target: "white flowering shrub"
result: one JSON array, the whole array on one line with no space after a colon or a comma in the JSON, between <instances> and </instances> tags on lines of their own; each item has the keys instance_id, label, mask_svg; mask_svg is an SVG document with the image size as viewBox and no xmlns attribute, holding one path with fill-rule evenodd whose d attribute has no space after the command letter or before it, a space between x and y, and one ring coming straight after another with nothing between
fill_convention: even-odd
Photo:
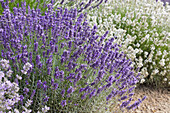
<instances>
[{"instance_id":1,"label":"white flowering shrub","mask_svg":"<svg viewBox=\"0 0 170 113\"><path fill-rule=\"evenodd\" d=\"M18 108L17 110L17 104L20 103L20 99L21 99L19 94L19 90L20 90L19 86L16 82L12 82L10 81L10 77L12 77L13 70L12 72L11 68L9 64L9 61L5 59L1 59L0 62L0 113L20 113L19 110ZM23 103L22 109L22 113L30 113L33 111L29 109L28 109L33 101L34 100L28 99L27 100L24 105ZM26 63L23 67L24 71L22 70L20 71L24 74L26 74L29 69L32 66L28 63ZM46 106L43 107L42 105L42 112L38 112L41 113L45 113L51 108ZM17 75L16 76L17 80L21 80L22 78L21 76Z\"/></svg>"},{"instance_id":2,"label":"white flowering shrub","mask_svg":"<svg viewBox=\"0 0 170 113\"><path fill-rule=\"evenodd\" d=\"M9 61L8 61L4 59L0 60L0 112L3 112L7 110L11 110L13 105L15 105L20 100L19 96L21 95L18 94L19 88L18 84L17 84L14 82L9 81L8 77L9 78L11 76L12 72L9 68L10 68Z\"/></svg>"},{"instance_id":3,"label":"white flowering shrub","mask_svg":"<svg viewBox=\"0 0 170 113\"><path fill-rule=\"evenodd\" d=\"M145 82L150 83L150 82L158 84L160 83L164 83L167 85L170 79L170 52L169 54L170 48L170 17L169 19L170 11L170 7L168 3L163 7L163 2L159 1L157 2L154 0L118 0L120 1L114 0L108 0L107 2L100 5L98 9L93 9L88 12L87 17L91 24L91 25L98 24L99 34L103 34L106 30L110 30L109 35L111 37L116 36L117 38L116 42L122 45L121 49L126 53L128 58L130 58L133 62L132 66L136 68L139 67L139 70L143 76L141 83L145 81ZM145 80L143 79L148 78Z\"/></svg>"}]
</instances>

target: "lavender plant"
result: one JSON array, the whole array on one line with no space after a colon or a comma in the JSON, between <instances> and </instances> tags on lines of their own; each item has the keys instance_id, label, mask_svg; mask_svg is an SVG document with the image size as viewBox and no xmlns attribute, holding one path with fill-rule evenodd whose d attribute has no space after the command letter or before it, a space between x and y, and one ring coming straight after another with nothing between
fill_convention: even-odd
<instances>
[{"instance_id":1,"label":"lavender plant","mask_svg":"<svg viewBox=\"0 0 170 113\"><path fill-rule=\"evenodd\" d=\"M104 112L110 112L111 108L109 107L119 104L122 112L125 109L129 110L137 107L146 97L143 98L130 105L136 85L140 78L140 74L136 75L135 74L132 67L130 66L132 62L126 58L126 56L123 52L119 52L120 45L113 43L114 38L105 41L108 31L101 35L96 34L97 30L97 26L90 27L86 19L86 14L81 13L79 17L77 9L73 9L69 10L58 7L56 11L53 10L52 4L48 4L48 10L43 17L40 9L31 9L28 5L26 12L26 3L24 2L20 8L13 7L13 14L8 8L4 10L3 15L0 16L0 58L9 60L9 62L13 71L14 75L20 75L23 80L17 81L14 76L11 76L11 81L14 81L18 84L19 88L20 101L16 105L12 106L22 112L23 108L22 105L28 106L32 112L48 111L51 112L87 112L95 111Z\"/></svg>"}]
</instances>

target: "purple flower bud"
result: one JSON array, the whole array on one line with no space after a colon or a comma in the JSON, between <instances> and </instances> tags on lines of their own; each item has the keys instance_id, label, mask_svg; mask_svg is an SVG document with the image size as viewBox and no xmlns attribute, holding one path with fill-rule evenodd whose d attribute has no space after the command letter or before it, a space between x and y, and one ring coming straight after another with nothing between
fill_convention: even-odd
<instances>
[{"instance_id":1,"label":"purple flower bud","mask_svg":"<svg viewBox=\"0 0 170 113\"><path fill-rule=\"evenodd\" d=\"M107 101L111 99L113 95L111 94L109 94L106 99Z\"/></svg>"},{"instance_id":2,"label":"purple flower bud","mask_svg":"<svg viewBox=\"0 0 170 113\"><path fill-rule=\"evenodd\" d=\"M62 97L64 97L65 91L65 90L64 88L61 92Z\"/></svg>"},{"instance_id":3,"label":"purple flower bud","mask_svg":"<svg viewBox=\"0 0 170 113\"><path fill-rule=\"evenodd\" d=\"M82 77L80 71L77 75L76 80L79 81Z\"/></svg>"},{"instance_id":4,"label":"purple flower bud","mask_svg":"<svg viewBox=\"0 0 170 113\"><path fill-rule=\"evenodd\" d=\"M59 73L57 71L54 75L57 80L59 77Z\"/></svg>"},{"instance_id":5,"label":"purple flower bud","mask_svg":"<svg viewBox=\"0 0 170 113\"><path fill-rule=\"evenodd\" d=\"M54 85L54 86L55 91L58 87L58 84L56 82Z\"/></svg>"},{"instance_id":6,"label":"purple flower bud","mask_svg":"<svg viewBox=\"0 0 170 113\"><path fill-rule=\"evenodd\" d=\"M50 51L52 54L55 50L55 46L53 45L52 45Z\"/></svg>"},{"instance_id":7,"label":"purple flower bud","mask_svg":"<svg viewBox=\"0 0 170 113\"><path fill-rule=\"evenodd\" d=\"M86 86L84 90L85 91L86 91L91 87L87 86Z\"/></svg>"},{"instance_id":8,"label":"purple flower bud","mask_svg":"<svg viewBox=\"0 0 170 113\"><path fill-rule=\"evenodd\" d=\"M71 49L72 45L72 41L69 41L68 44L69 49Z\"/></svg>"},{"instance_id":9,"label":"purple flower bud","mask_svg":"<svg viewBox=\"0 0 170 113\"><path fill-rule=\"evenodd\" d=\"M36 90L33 90L33 91L30 98L33 99L33 97L35 94Z\"/></svg>"},{"instance_id":10,"label":"purple flower bud","mask_svg":"<svg viewBox=\"0 0 170 113\"><path fill-rule=\"evenodd\" d=\"M66 100L62 100L61 104L64 108L65 105L67 105Z\"/></svg>"},{"instance_id":11,"label":"purple flower bud","mask_svg":"<svg viewBox=\"0 0 170 113\"><path fill-rule=\"evenodd\" d=\"M89 93L84 93L81 97L82 101L83 100L87 97L85 96Z\"/></svg>"},{"instance_id":12,"label":"purple flower bud","mask_svg":"<svg viewBox=\"0 0 170 113\"><path fill-rule=\"evenodd\" d=\"M113 83L108 83L106 86L106 88L109 88L112 84Z\"/></svg>"},{"instance_id":13,"label":"purple flower bud","mask_svg":"<svg viewBox=\"0 0 170 113\"><path fill-rule=\"evenodd\" d=\"M65 44L63 43L61 43L61 48L63 48Z\"/></svg>"},{"instance_id":14,"label":"purple flower bud","mask_svg":"<svg viewBox=\"0 0 170 113\"><path fill-rule=\"evenodd\" d=\"M51 71L51 67L48 67L47 70L47 74L50 75Z\"/></svg>"},{"instance_id":15,"label":"purple flower bud","mask_svg":"<svg viewBox=\"0 0 170 113\"><path fill-rule=\"evenodd\" d=\"M51 85L54 85L54 80L55 79L51 78Z\"/></svg>"},{"instance_id":16,"label":"purple flower bud","mask_svg":"<svg viewBox=\"0 0 170 113\"><path fill-rule=\"evenodd\" d=\"M135 85L134 87L129 88L128 93L130 93L135 89Z\"/></svg>"},{"instance_id":17,"label":"purple flower bud","mask_svg":"<svg viewBox=\"0 0 170 113\"><path fill-rule=\"evenodd\" d=\"M83 90L84 92L84 88L80 88L79 91L80 94Z\"/></svg>"},{"instance_id":18,"label":"purple flower bud","mask_svg":"<svg viewBox=\"0 0 170 113\"><path fill-rule=\"evenodd\" d=\"M96 89L95 89L90 93L89 98L91 98L95 95Z\"/></svg>"},{"instance_id":19,"label":"purple flower bud","mask_svg":"<svg viewBox=\"0 0 170 113\"><path fill-rule=\"evenodd\" d=\"M28 88L24 88L23 90L25 95L26 93L26 96L29 91L29 89Z\"/></svg>"},{"instance_id":20,"label":"purple flower bud","mask_svg":"<svg viewBox=\"0 0 170 113\"><path fill-rule=\"evenodd\" d=\"M98 88L97 93L97 94L101 94L100 93L102 90L102 88Z\"/></svg>"},{"instance_id":21,"label":"purple flower bud","mask_svg":"<svg viewBox=\"0 0 170 113\"><path fill-rule=\"evenodd\" d=\"M118 78L120 75L121 74L116 74L115 78Z\"/></svg>"},{"instance_id":22,"label":"purple flower bud","mask_svg":"<svg viewBox=\"0 0 170 113\"><path fill-rule=\"evenodd\" d=\"M58 46L56 44L55 49L55 53L59 52L58 51Z\"/></svg>"},{"instance_id":23,"label":"purple flower bud","mask_svg":"<svg viewBox=\"0 0 170 113\"><path fill-rule=\"evenodd\" d=\"M35 42L34 45L34 51L38 52L37 51L38 47L38 42Z\"/></svg>"},{"instance_id":24,"label":"purple flower bud","mask_svg":"<svg viewBox=\"0 0 170 113\"><path fill-rule=\"evenodd\" d=\"M61 64L63 64L65 60L65 57L62 57L61 60Z\"/></svg>"},{"instance_id":25,"label":"purple flower bud","mask_svg":"<svg viewBox=\"0 0 170 113\"><path fill-rule=\"evenodd\" d=\"M47 102L49 98L49 97L46 96L43 100L45 102Z\"/></svg>"},{"instance_id":26,"label":"purple flower bud","mask_svg":"<svg viewBox=\"0 0 170 113\"><path fill-rule=\"evenodd\" d=\"M127 97L128 96L125 96L121 97L121 100L125 100Z\"/></svg>"},{"instance_id":27,"label":"purple flower bud","mask_svg":"<svg viewBox=\"0 0 170 113\"><path fill-rule=\"evenodd\" d=\"M51 54L50 53L50 49L47 49L47 55Z\"/></svg>"},{"instance_id":28,"label":"purple flower bud","mask_svg":"<svg viewBox=\"0 0 170 113\"><path fill-rule=\"evenodd\" d=\"M24 98L24 96L22 95L20 95L20 101L22 102Z\"/></svg>"},{"instance_id":29,"label":"purple flower bud","mask_svg":"<svg viewBox=\"0 0 170 113\"><path fill-rule=\"evenodd\" d=\"M43 51L43 57L45 57L45 53L47 52Z\"/></svg>"},{"instance_id":30,"label":"purple flower bud","mask_svg":"<svg viewBox=\"0 0 170 113\"><path fill-rule=\"evenodd\" d=\"M39 69L41 69L43 65L42 63L39 63L38 66Z\"/></svg>"},{"instance_id":31,"label":"purple flower bud","mask_svg":"<svg viewBox=\"0 0 170 113\"><path fill-rule=\"evenodd\" d=\"M62 4L63 4L64 0L63 0L59 3Z\"/></svg>"},{"instance_id":32,"label":"purple flower bud","mask_svg":"<svg viewBox=\"0 0 170 113\"><path fill-rule=\"evenodd\" d=\"M74 90L71 85L69 89L68 87L67 93L69 94L73 92Z\"/></svg>"},{"instance_id":33,"label":"purple flower bud","mask_svg":"<svg viewBox=\"0 0 170 113\"><path fill-rule=\"evenodd\" d=\"M68 57L68 51L64 50L63 53L63 55L62 56L66 58Z\"/></svg>"},{"instance_id":34,"label":"purple flower bud","mask_svg":"<svg viewBox=\"0 0 170 113\"><path fill-rule=\"evenodd\" d=\"M59 71L58 65L55 69L55 72Z\"/></svg>"},{"instance_id":35,"label":"purple flower bud","mask_svg":"<svg viewBox=\"0 0 170 113\"><path fill-rule=\"evenodd\" d=\"M39 64L40 62L40 57L41 59L40 55L37 55L36 58L36 64Z\"/></svg>"},{"instance_id":36,"label":"purple flower bud","mask_svg":"<svg viewBox=\"0 0 170 113\"><path fill-rule=\"evenodd\" d=\"M146 97L145 95L142 99L143 102L146 98Z\"/></svg>"},{"instance_id":37,"label":"purple flower bud","mask_svg":"<svg viewBox=\"0 0 170 113\"><path fill-rule=\"evenodd\" d=\"M91 86L95 85L95 82L93 82L92 81Z\"/></svg>"},{"instance_id":38,"label":"purple flower bud","mask_svg":"<svg viewBox=\"0 0 170 113\"><path fill-rule=\"evenodd\" d=\"M119 95L121 96L127 92L127 89L121 91L119 91Z\"/></svg>"},{"instance_id":39,"label":"purple flower bud","mask_svg":"<svg viewBox=\"0 0 170 113\"><path fill-rule=\"evenodd\" d=\"M108 81L111 82L112 82L113 78L113 76L109 76Z\"/></svg>"},{"instance_id":40,"label":"purple flower bud","mask_svg":"<svg viewBox=\"0 0 170 113\"><path fill-rule=\"evenodd\" d=\"M129 96L130 97L134 95L134 93L130 93Z\"/></svg>"},{"instance_id":41,"label":"purple flower bud","mask_svg":"<svg viewBox=\"0 0 170 113\"><path fill-rule=\"evenodd\" d=\"M37 88L40 88L42 83L41 80L38 80L37 84Z\"/></svg>"},{"instance_id":42,"label":"purple flower bud","mask_svg":"<svg viewBox=\"0 0 170 113\"><path fill-rule=\"evenodd\" d=\"M42 87L44 91L47 91L48 86L44 84L43 83Z\"/></svg>"}]
</instances>

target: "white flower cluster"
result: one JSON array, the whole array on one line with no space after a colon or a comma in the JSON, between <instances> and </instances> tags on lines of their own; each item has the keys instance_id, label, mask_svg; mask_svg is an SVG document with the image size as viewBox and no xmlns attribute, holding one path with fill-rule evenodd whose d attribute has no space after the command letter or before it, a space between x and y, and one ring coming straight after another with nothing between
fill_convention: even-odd
<instances>
[{"instance_id":1,"label":"white flower cluster","mask_svg":"<svg viewBox=\"0 0 170 113\"><path fill-rule=\"evenodd\" d=\"M7 111L9 112L7 113L20 113L18 109L14 108L13 110L12 106L14 106L20 99L20 95L18 94L19 88L18 84L14 82L9 81L8 78L9 77L11 77L13 72L13 71L8 69L10 69L9 61L4 59L0 60L0 113L3 112L3 113ZM22 106L23 110L22 113L31 113L32 110L31 110L26 109L31 105L32 101L32 100L27 99L29 100L25 103L25 106ZM25 70L29 69L30 65L28 64L29 63L25 64L23 68L25 69L23 70ZM19 80L23 79L22 78L21 76L17 75L16 74L16 78Z\"/></svg>"},{"instance_id":2,"label":"white flower cluster","mask_svg":"<svg viewBox=\"0 0 170 113\"><path fill-rule=\"evenodd\" d=\"M26 103L25 102L25 106L22 106L23 111L21 112L24 113L31 113L33 111L28 109L28 108L31 104L32 102L33 101L28 99ZM18 109L15 108L15 109L8 112L9 113L20 113Z\"/></svg>"},{"instance_id":3,"label":"white flower cluster","mask_svg":"<svg viewBox=\"0 0 170 113\"><path fill-rule=\"evenodd\" d=\"M117 36L116 43L122 44L121 48L134 63L132 64L136 67L140 67L141 73L144 77L151 75L151 78L156 77L155 75L162 76L165 78L169 79L170 75L170 58L169 60L170 55L169 50L170 52L170 17L169 19L170 11L170 7L168 4L164 7L162 2L159 0L156 3L156 0L118 0L120 1L114 0L108 0L107 3L102 3L99 7L99 9L95 9L88 12L87 18L90 22L91 26L95 24L98 25L98 32L101 36L107 30L109 30L109 37Z\"/></svg>"},{"instance_id":4,"label":"white flower cluster","mask_svg":"<svg viewBox=\"0 0 170 113\"><path fill-rule=\"evenodd\" d=\"M28 62L23 66L23 70L20 71L24 74L27 74L27 72L31 67L32 69L32 65Z\"/></svg>"},{"instance_id":5,"label":"white flower cluster","mask_svg":"<svg viewBox=\"0 0 170 113\"><path fill-rule=\"evenodd\" d=\"M9 61L8 60L2 59L1 58L0 64L1 68L5 70L8 70L9 66L10 68Z\"/></svg>"},{"instance_id":6,"label":"white flower cluster","mask_svg":"<svg viewBox=\"0 0 170 113\"><path fill-rule=\"evenodd\" d=\"M12 71L10 70L5 73L6 72L2 70L8 70L10 66L8 63L9 63L9 61L2 59L0 62L0 71L1 69L0 74L0 112L4 112L4 111L12 109L12 106L16 104L20 99L20 95L18 94L19 88L18 84L17 84L14 82L10 82L8 79L8 77L10 77L12 73Z\"/></svg>"},{"instance_id":7,"label":"white flower cluster","mask_svg":"<svg viewBox=\"0 0 170 113\"><path fill-rule=\"evenodd\" d=\"M50 107L47 107L46 104L44 108L43 107L41 112L39 111L36 113L47 113L48 111L49 109L50 111Z\"/></svg>"}]
</instances>

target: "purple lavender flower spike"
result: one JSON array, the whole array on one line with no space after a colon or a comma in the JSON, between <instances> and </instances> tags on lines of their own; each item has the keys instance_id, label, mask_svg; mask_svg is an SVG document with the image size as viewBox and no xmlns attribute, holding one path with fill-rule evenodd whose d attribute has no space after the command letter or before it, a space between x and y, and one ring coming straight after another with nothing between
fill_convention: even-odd
<instances>
[{"instance_id":1,"label":"purple lavender flower spike","mask_svg":"<svg viewBox=\"0 0 170 113\"><path fill-rule=\"evenodd\" d=\"M62 100L61 104L63 107L67 105L66 100Z\"/></svg>"},{"instance_id":2,"label":"purple lavender flower spike","mask_svg":"<svg viewBox=\"0 0 170 113\"><path fill-rule=\"evenodd\" d=\"M64 97L65 91L65 90L64 88L61 92L62 97Z\"/></svg>"},{"instance_id":3,"label":"purple lavender flower spike","mask_svg":"<svg viewBox=\"0 0 170 113\"><path fill-rule=\"evenodd\" d=\"M58 87L58 84L56 82L54 85L54 89L55 91Z\"/></svg>"},{"instance_id":4,"label":"purple lavender flower spike","mask_svg":"<svg viewBox=\"0 0 170 113\"><path fill-rule=\"evenodd\" d=\"M67 93L69 94L74 92L74 90L72 86L71 85L69 89L68 87Z\"/></svg>"},{"instance_id":5,"label":"purple lavender flower spike","mask_svg":"<svg viewBox=\"0 0 170 113\"><path fill-rule=\"evenodd\" d=\"M30 99L34 99L33 98L36 92L36 90L33 90L32 95L31 93Z\"/></svg>"},{"instance_id":6,"label":"purple lavender flower spike","mask_svg":"<svg viewBox=\"0 0 170 113\"><path fill-rule=\"evenodd\" d=\"M108 102L112 97L114 95L110 94L109 94L106 99Z\"/></svg>"},{"instance_id":7,"label":"purple lavender flower spike","mask_svg":"<svg viewBox=\"0 0 170 113\"><path fill-rule=\"evenodd\" d=\"M29 91L29 89L28 88L24 88L23 90L25 95L26 93L26 96Z\"/></svg>"},{"instance_id":8,"label":"purple lavender flower spike","mask_svg":"<svg viewBox=\"0 0 170 113\"><path fill-rule=\"evenodd\" d=\"M35 42L34 45L34 51L38 52L37 51L38 47L38 42Z\"/></svg>"},{"instance_id":9,"label":"purple lavender flower spike","mask_svg":"<svg viewBox=\"0 0 170 113\"><path fill-rule=\"evenodd\" d=\"M45 102L47 102L49 98L49 97L46 96L43 100Z\"/></svg>"}]
</instances>

